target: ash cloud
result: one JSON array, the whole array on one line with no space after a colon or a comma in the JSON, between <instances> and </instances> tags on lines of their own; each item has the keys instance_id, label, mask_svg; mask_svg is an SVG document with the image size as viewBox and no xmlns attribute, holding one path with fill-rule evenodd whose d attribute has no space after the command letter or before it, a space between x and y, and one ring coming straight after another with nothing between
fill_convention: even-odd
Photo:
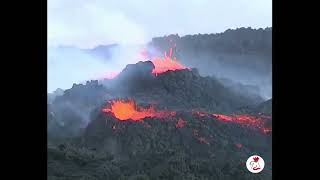
<instances>
[{"instance_id":1,"label":"ash cloud","mask_svg":"<svg viewBox=\"0 0 320 180\"><path fill-rule=\"evenodd\" d=\"M117 45L104 48L100 51L96 49L81 49L74 47L52 47L48 49L48 92L54 92L57 88L68 89L72 87L73 83L84 83L88 80L102 79L108 76L113 73L120 72L128 64L133 64L139 61L141 57L139 56L142 46L122 45ZM104 51L108 51L109 58L103 57L102 53L106 52Z\"/></svg>"}]
</instances>

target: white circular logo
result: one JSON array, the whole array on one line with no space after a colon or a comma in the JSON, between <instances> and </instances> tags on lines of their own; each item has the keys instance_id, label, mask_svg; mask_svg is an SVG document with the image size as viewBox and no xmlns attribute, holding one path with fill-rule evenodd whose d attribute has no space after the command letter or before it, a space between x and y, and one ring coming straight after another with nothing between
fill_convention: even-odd
<instances>
[{"instance_id":1,"label":"white circular logo","mask_svg":"<svg viewBox=\"0 0 320 180\"><path fill-rule=\"evenodd\" d=\"M262 171L264 169L265 163L263 159L259 156L258 155L254 155L250 157L249 157L246 163L247 168L250 172L254 173L258 173Z\"/></svg>"}]
</instances>

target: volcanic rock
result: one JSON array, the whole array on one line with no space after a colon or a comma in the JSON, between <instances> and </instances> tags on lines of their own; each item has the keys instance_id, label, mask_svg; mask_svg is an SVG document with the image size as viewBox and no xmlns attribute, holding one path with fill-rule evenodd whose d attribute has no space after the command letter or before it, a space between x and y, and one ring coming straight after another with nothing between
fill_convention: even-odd
<instances>
[{"instance_id":1,"label":"volcanic rock","mask_svg":"<svg viewBox=\"0 0 320 180\"><path fill-rule=\"evenodd\" d=\"M96 105L98 101L99 102L101 101L102 97L104 97L107 92L106 88L99 84L97 80L93 80L91 81L87 81L85 85L81 84L73 84L72 88L70 89L65 90L63 95L56 98L56 100L52 103L56 103L68 101L74 103L72 104L77 104Z\"/></svg>"},{"instance_id":2,"label":"volcanic rock","mask_svg":"<svg viewBox=\"0 0 320 180\"><path fill-rule=\"evenodd\" d=\"M53 107L52 105L48 107L48 126L47 124L48 138L72 137L77 136L81 133L80 132L81 128L85 127L87 123L87 120L86 120L84 115L80 111L76 109L69 103L63 103L65 104L60 103L58 106L56 103Z\"/></svg>"},{"instance_id":3,"label":"volcanic rock","mask_svg":"<svg viewBox=\"0 0 320 180\"><path fill-rule=\"evenodd\" d=\"M115 92L131 93L137 91L143 91L150 88L153 88L155 81L154 82L155 77L152 74L152 70L154 69L154 65L151 61L148 61L144 62L139 62L135 64L131 64L127 65L121 73L111 81L113 87Z\"/></svg>"},{"instance_id":4,"label":"volcanic rock","mask_svg":"<svg viewBox=\"0 0 320 180\"><path fill-rule=\"evenodd\" d=\"M61 96L65 93L64 92L62 89L59 88L57 89L53 92L52 93L48 93L48 103L52 103L55 99L56 97Z\"/></svg>"},{"instance_id":5,"label":"volcanic rock","mask_svg":"<svg viewBox=\"0 0 320 180\"><path fill-rule=\"evenodd\" d=\"M271 115L272 113L272 99L270 99L268 100L264 102L263 102L256 107L255 110L257 112L259 112Z\"/></svg>"},{"instance_id":6,"label":"volcanic rock","mask_svg":"<svg viewBox=\"0 0 320 180\"><path fill-rule=\"evenodd\" d=\"M151 72L154 67L151 61L141 62L136 64L127 66L116 78L111 81L107 81L110 85L107 87L115 94L119 94L121 91L123 97L131 97L138 101L148 101L146 102L154 101L159 102L160 106L171 108L189 109L196 108L203 108L212 111L227 112L231 112L241 107L253 105L257 103L257 98L252 98L242 94L237 93L230 88L225 86L218 80L213 77L202 77L196 69L187 69L172 71L168 71L164 73L157 75L152 74Z\"/></svg>"},{"instance_id":7,"label":"volcanic rock","mask_svg":"<svg viewBox=\"0 0 320 180\"><path fill-rule=\"evenodd\" d=\"M83 146L89 149L93 148L100 152L105 152L113 156L117 163L123 164L126 167L120 168L123 174L130 175L140 172L151 179L158 179L163 176L169 179L179 174L179 177L184 177L184 174L206 178L216 177L218 179L236 179L247 175L246 168L239 168L253 152L259 152L266 162L271 162L271 135L267 135L255 130L230 123L223 122L210 116L198 117L186 111L176 113L175 117L163 119L151 118L147 118L142 121L119 121L111 114L101 112L96 114L91 122L86 129L83 139ZM266 171L266 173L258 175L263 179L271 178L270 172ZM176 127L180 120L186 121L182 127Z\"/></svg>"}]
</instances>

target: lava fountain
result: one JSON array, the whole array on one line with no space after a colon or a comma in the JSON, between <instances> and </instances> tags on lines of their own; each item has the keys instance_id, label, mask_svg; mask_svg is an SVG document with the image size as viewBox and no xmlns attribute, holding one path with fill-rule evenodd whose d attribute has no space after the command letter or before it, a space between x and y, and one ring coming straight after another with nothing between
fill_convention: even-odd
<instances>
[{"instance_id":1,"label":"lava fountain","mask_svg":"<svg viewBox=\"0 0 320 180\"><path fill-rule=\"evenodd\" d=\"M116 100L111 102L111 106L112 107L108 108L107 107L102 109L102 112L108 113L112 113L114 117L121 121L133 120L134 121L140 121L144 119L145 118L163 118L173 116L175 116L175 112L163 111L156 111L155 107L152 106L148 108L140 107L137 106L134 100L125 101L123 100Z\"/></svg>"},{"instance_id":2,"label":"lava fountain","mask_svg":"<svg viewBox=\"0 0 320 180\"><path fill-rule=\"evenodd\" d=\"M177 61L176 57L173 56L173 53L174 49L170 47L169 54L168 56L166 51L164 52L164 56L163 58L157 57L151 59L153 60L151 60L155 67L152 72L152 73L156 75L167 72L168 71L174 71L179 70L188 69Z\"/></svg>"},{"instance_id":3,"label":"lava fountain","mask_svg":"<svg viewBox=\"0 0 320 180\"><path fill-rule=\"evenodd\" d=\"M151 59L152 60L150 61L154 64L154 68L151 73L157 76L157 75L170 71L174 71L188 69L190 69L181 64L177 61L176 57L174 57L174 53L176 48L176 44L174 44L173 48L170 48L168 54L166 50L164 53L164 57L153 57L151 58L151 56L148 52L147 49L142 49L138 57L145 60L147 59ZM110 72L112 73L107 73L95 79L106 79L108 80L113 79L119 75L121 73L117 72Z\"/></svg>"}]
</instances>

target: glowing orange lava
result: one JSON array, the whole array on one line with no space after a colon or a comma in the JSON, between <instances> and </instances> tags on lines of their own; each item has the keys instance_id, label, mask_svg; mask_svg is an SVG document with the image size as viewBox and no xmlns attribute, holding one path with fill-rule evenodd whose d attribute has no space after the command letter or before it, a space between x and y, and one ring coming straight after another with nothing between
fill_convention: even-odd
<instances>
[{"instance_id":1,"label":"glowing orange lava","mask_svg":"<svg viewBox=\"0 0 320 180\"><path fill-rule=\"evenodd\" d=\"M135 102L136 101L131 100L127 101L118 100L116 101L112 101L111 104L111 108L103 108L102 111L106 113L112 113L118 120L122 121L131 120L136 121L140 121L147 117L151 118L153 117L162 118L171 116L175 116L176 113L174 112L161 111L157 112L155 108L152 106L148 108L138 107L137 106Z\"/></svg>"},{"instance_id":2,"label":"glowing orange lava","mask_svg":"<svg viewBox=\"0 0 320 180\"><path fill-rule=\"evenodd\" d=\"M225 121L227 122L232 121L232 117L230 116L219 114L213 114L213 116L220 120Z\"/></svg>"},{"instance_id":3,"label":"glowing orange lava","mask_svg":"<svg viewBox=\"0 0 320 180\"><path fill-rule=\"evenodd\" d=\"M154 65L155 66L153 70L152 69L152 74L156 75L164 73L168 71L175 71L179 70L188 69L188 68L179 63L174 55L175 50L176 48L176 44L174 44L172 49L171 47L168 52L166 50L164 53L164 57L151 57L151 56L147 50L148 49L143 48L138 55L138 59L147 60L147 59L151 59L151 61ZM121 73L117 72L113 72L98 77L97 79L113 79ZM103 78L98 78L101 77Z\"/></svg>"},{"instance_id":4,"label":"glowing orange lava","mask_svg":"<svg viewBox=\"0 0 320 180\"><path fill-rule=\"evenodd\" d=\"M164 73L171 70L172 71L187 69L187 68L178 62L176 58L173 54L175 50L175 45L174 48L170 48L169 53L169 55L167 55L167 51L164 52L164 57L162 58L157 57L152 59L152 61L155 67L152 72L153 74L157 75L163 73Z\"/></svg>"},{"instance_id":5,"label":"glowing orange lava","mask_svg":"<svg viewBox=\"0 0 320 180\"><path fill-rule=\"evenodd\" d=\"M185 126L187 122L184 120L180 118L176 124L176 128L183 128Z\"/></svg>"},{"instance_id":6,"label":"glowing orange lava","mask_svg":"<svg viewBox=\"0 0 320 180\"><path fill-rule=\"evenodd\" d=\"M110 106L102 109L102 112L106 113L110 113L116 118L120 121L125 121L129 120L136 121L141 121L147 118L159 118L176 117L176 111L157 111L154 106L147 108L137 106L134 100L125 101L123 100L116 100L111 102ZM257 116L245 114L237 115L211 114L215 118L222 121L230 123L237 123L244 126L258 129L264 134L268 134L272 131L270 127L266 127L265 124L268 119L271 119L271 117L262 115ZM186 126L187 121L183 120L184 119L179 118L175 126L177 128L182 128ZM206 117L210 117L209 113L203 112L197 112L196 115L200 118ZM199 136L196 133L195 136ZM149 126L145 128L150 128Z\"/></svg>"},{"instance_id":7,"label":"glowing orange lava","mask_svg":"<svg viewBox=\"0 0 320 180\"><path fill-rule=\"evenodd\" d=\"M271 132L271 128L268 128L264 127L265 123L267 119L270 119L270 117L266 116L255 116L246 114L238 115L231 115L213 114L213 116L219 120L227 122L231 122L238 123L242 125L244 125L260 129L262 133L266 134L270 132Z\"/></svg>"},{"instance_id":8,"label":"glowing orange lava","mask_svg":"<svg viewBox=\"0 0 320 180\"><path fill-rule=\"evenodd\" d=\"M152 72L153 74L157 75L163 73L164 73L171 70L171 71L182 70L187 68L177 62L176 60L172 60L171 58L154 58L152 61L155 67Z\"/></svg>"}]
</instances>

